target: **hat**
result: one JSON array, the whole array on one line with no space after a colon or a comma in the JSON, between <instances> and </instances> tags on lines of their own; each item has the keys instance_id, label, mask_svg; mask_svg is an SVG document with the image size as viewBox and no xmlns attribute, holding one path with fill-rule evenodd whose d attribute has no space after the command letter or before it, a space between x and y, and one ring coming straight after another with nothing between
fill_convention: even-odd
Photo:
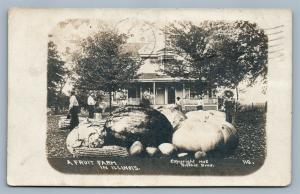
<instances>
[{"instance_id":1,"label":"hat","mask_svg":"<svg viewBox=\"0 0 300 194\"><path fill-rule=\"evenodd\" d=\"M224 94L227 98L230 98L234 96L233 92L230 90L226 90L225 89Z\"/></svg>"}]
</instances>

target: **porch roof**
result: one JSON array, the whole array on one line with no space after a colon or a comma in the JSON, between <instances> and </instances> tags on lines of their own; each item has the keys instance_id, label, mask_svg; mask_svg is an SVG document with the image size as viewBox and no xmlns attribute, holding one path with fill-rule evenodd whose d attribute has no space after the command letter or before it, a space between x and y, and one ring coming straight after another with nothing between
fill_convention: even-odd
<instances>
[{"instance_id":1,"label":"porch roof","mask_svg":"<svg viewBox=\"0 0 300 194\"><path fill-rule=\"evenodd\" d=\"M182 81L195 80L193 79L187 79L176 77L172 77L167 75L154 73L143 73L139 75L138 79L136 79L133 81L140 82L175 82Z\"/></svg>"}]
</instances>

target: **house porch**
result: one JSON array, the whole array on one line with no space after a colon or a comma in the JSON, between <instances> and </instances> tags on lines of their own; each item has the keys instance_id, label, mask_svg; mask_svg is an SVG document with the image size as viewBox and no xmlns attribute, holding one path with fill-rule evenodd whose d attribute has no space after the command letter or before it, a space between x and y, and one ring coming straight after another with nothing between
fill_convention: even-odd
<instances>
[{"instance_id":1,"label":"house porch","mask_svg":"<svg viewBox=\"0 0 300 194\"><path fill-rule=\"evenodd\" d=\"M162 82L163 81L157 82L154 81L150 82L137 82L133 83L128 89L127 96L127 105L138 105L142 103L142 99L148 99L151 105L162 105L175 104L177 97L180 97L183 101L184 108L193 110L202 104L204 110L218 110L218 98L215 96L209 96L207 93L203 95L203 93L201 94L194 89L192 83L182 82L166 82L168 81Z\"/></svg>"}]
</instances>

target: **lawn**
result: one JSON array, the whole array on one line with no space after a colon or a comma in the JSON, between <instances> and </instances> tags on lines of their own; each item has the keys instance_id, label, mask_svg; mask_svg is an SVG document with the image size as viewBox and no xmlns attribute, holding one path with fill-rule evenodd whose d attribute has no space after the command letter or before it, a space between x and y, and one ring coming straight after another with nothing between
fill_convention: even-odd
<instances>
[{"instance_id":1,"label":"lawn","mask_svg":"<svg viewBox=\"0 0 300 194\"><path fill-rule=\"evenodd\" d=\"M62 130L58 128L58 125L59 115L48 115L48 121L47 138L46 145L47 149L47 153L48 157L70 157L72 156L69 152L66 147L66 138L69 132L69 130Z\"/></svg>"},{"instance_id":2,"label":"lawn","mask_svg":"<svg viewBox=\"0 0 300 194\"><path fill-rule=\"evenodd\" d=\"M266 145L265 122L265 113L263 110L254 108L255 109L245 110L238 113L236 117L236 126L238 130L239 143L236 149L229 155L225 158L236 159L263 159L266 154ZM65 141L68 134L70 130L62 130L58 129L58 115L48 115L47 144L47 153L48 157L60 157L64 158L73 156L67 150Z\"/></svg>"},{"instance_id":3,"label":"lawn","mask_svg":"<svg viewBox=\"0 0 300 194\"><path fill-rule=\"evenodd\" d=\"M238 131L239 142L237 147L232 154L228 156L228 158L237 159L264 159L266 154L266 137L265 126L266 120L265 116L266 116L265 112L259 109L254 109L252 110L247 110L239 113L236 118L236 127Z\"/></svg>"}]
</instances>

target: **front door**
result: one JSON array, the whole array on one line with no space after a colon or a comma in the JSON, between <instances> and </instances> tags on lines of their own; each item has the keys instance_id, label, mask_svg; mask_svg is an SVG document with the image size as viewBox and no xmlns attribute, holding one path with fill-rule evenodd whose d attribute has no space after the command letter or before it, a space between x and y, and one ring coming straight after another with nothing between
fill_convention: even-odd
<instances>
[{"instance_id":1,"label":"front door","mask_svg":"<svg viewBox=\"0 0 300 194\"><path fill-rule=\"evenodd\" d=\"M155 97L156 104L160 105L165 104L165 92L164 87L157 87L156 90L156 99Z\"/></svg>"},{"instance_id":2,"label":"front door","mask_svg":"<svg viewBox=\"0 0 300 194\"><path fill-rule=\"evenodd\" d=\"M168 104L175 104L175 87L169 87L168 90Z\"/></svg>"}]
</instances>

